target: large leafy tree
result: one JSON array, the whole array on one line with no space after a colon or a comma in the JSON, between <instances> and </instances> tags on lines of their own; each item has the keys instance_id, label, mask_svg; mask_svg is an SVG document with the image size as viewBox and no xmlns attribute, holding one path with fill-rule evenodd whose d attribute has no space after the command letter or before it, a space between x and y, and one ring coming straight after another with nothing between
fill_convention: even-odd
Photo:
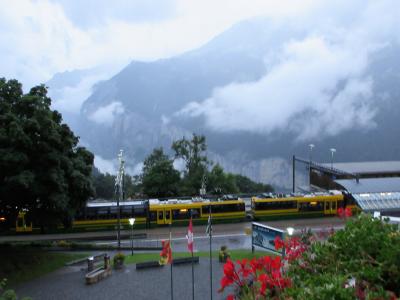
<instances>
[{"instance_id":1,"label":"large leafy tree","mask_svg":"<svg viewBox=\"0 0 400 300\"><path fill-rule=\"evenodd\" d=\"M274 191L273 187L271 185L267 184L260 183L252 181L251 179L245 176L238 174L234 174L236 175L233 175L235 179L235 183L238 189L241 193L255 193L266 192L270 192Z\"/></svg>"},{"instance_id":2,"label":"large leafy tree","mask_svg":"<svg viewBox=\"0 0 400 300\"><path fill-rule=\"evenodd\" d=\"M164 153L162 148L157 148L145 159L144 164L142 177L142 181L143 193L151 197L161 197L176 196L178 193L178 189L180 181L180 175L178 171L174 169L173 165L173 161Z\"/></svg>"},{"instance_id":3,"label":"large leafy tree","mask_svg":"<svg viewBox=\"0 0 400 300\"><path fill-rule=\"evenodd\" d=\"M208 177L207 186L207 190L213 194L225 194L238 193L239 191L235 181L235 176L229 173L225 173L222 167L218 164L216 164L209 173L207 177Z\"/></svg>"},{"instance_id":4,"label":"large leafy tree","mask_svg":"<svg viewBox=\"0 0 400 300\"><path fill-rule=\"evenodd\" d=\"M27 95L23 93L21 84L16 80L7 80L0 78L0 207L10 220L14 219L18 212L23 209L28 210L34 222L43 226L63 222L67 225L75 213L93 193L91 174L93 163L93 154L82 147L78 147L78 139L66 124L62 124L62 115L58 112L50 109L51 100L47 95L46 87L42 85L32 88Z\"/></svg>"},{"instance_id":5,"label":"large leafy tree","mask_svg":"<svg viewBox=\"0 0 400 300\"><path fill-rule=\"evenodd\" d=\"M207 171L207 167L209 163L207 157L205 153L207 148L205 136L193 134L193 136L191 140L186 139L185 137L180 140L174 141L171 148L175 151L175 158L179 158L184 160L185 164L185 168L182 189L182 193L191 195L195 195L199 193L199 189L201 188L204 176L205 176Z\"/></svg>"}]
</instances>

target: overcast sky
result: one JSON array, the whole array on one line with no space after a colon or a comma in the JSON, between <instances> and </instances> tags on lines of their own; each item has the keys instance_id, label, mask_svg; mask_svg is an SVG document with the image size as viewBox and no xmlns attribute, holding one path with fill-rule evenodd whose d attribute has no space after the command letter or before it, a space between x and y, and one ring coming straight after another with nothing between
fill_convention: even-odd
<instances>
[{"instance_id":1,"label":"overcast sky","mask_svg":"<svg viewBox=\"0 0 400 300\"><path fill-rule=\"evenodd\" d=\"M1 76L8 78L17 78L28 86L48 81L57 72L68 70L87 68L104 64L115 66L122 66L133 59L142 60L151 60L171 56L200 46L238 21L260 15L264 15L279 19L301 14L318 5L315 1L303 0L299 1L243 0L140 0L36 0L0 0L0 35L2 39L0 46L0 54Z\"/></svg>"},{"instance_id":2,"label":"overcast sky","mask_svg":"<svg viewBox=\"0 0 400 300\"><path fill-rule=\"evenodd\" d=\"M0 56L1 76L19 79L27 88L48 81L55 73L70 70L105 66L94 74L85 78L77 87L60 90L58 94L53 94L56 108L64 112L78 113L82 103L90 93L92 84L107 78L132 60L152 60L173 56L200 46L241 20L262 16L283 27L288 25L303 29L307 34L300 39L289 39L275 49L273 55L275 59L265 75L259 81L240 84L233 83L215 90L211 98L201 99L184 108L182 112L189 115L204 115L208 126L216 130L244 130L267 133L276 130L290 130L300 133L299 138L308 138L321 134L334 135L353 126L373 126L374 110L371 103L373 80L364 76L372 53L400 39L400 6L398 0L323 0L319 1L303 0L117 0L46 0L41 1L19 0L0 0ZM112 119L103 117L110 112L124 112L124 107L109 104L94 115L111 123ZM343 81L347 83L340 93L332 97L332 91ZM338 120L339 115L342 120L333 126L332 119ZM236 118L238 110L246 117Z\"/></svg>"}]
</instances>

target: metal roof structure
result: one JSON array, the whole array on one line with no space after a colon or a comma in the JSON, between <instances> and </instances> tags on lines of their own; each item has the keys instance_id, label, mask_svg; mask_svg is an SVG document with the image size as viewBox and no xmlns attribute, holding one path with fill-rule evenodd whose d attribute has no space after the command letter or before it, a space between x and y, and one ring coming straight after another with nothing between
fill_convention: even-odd
<instances>
[{"instance_id":1,"label":"metal roof structure","mask_svg":"<svg viewBox=\"0 0 400 300\"><path fill-rule=\"evenodd\" d=\"M389 177L387 178L369 178L356 180L350 179L335 180L335 182L344 187L354 198L362 210L369 212L374 211L400 211L400 177Z\"/></svg>"},{"instance_id":2,"label":"metal roof structure","mask_svg":"<svg viewBox=\"0 0 400 300\"><path fill-rule=\"evenodd\" d=\"M383 178L371 178L359 179L358 182L354 179L340 179L334 181L345 188L348 192L352 194L365 193L369 193L392 192L400 192L400 177L387 177Z\"/></svg>"},{"instance_id":3,"label":"metal roof structure","mask_svg":"<svg viewBox=\"0 0 400 300\"><path fill-rule=\"evenodd\" d=\"M396 211L400 210L400 192L396 192L390 193L375 193L353 194L354 198L363 211Z\"/></svg>"},{"instance_id":4,"label":"metal roof structure","mask_svg":"<svg viewBox=\"0 0 400 300\"><path fill-rule=\"evenodd\" d=\"M373 174L396 173L400 173L400 161L374 161L370 162L361 162L339 163L333 163L333 168L340 170L344 172L356 174ZM331 163L322 163L321 165L327 168L331 168Z\"/></svg>"}]
</instances>

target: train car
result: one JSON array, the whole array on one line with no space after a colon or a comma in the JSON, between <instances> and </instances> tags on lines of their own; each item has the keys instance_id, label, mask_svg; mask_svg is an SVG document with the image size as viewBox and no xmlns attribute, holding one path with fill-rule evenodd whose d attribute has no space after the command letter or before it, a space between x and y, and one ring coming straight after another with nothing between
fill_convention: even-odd
<instances>
[{"instance_id":1,"label":"train car","mask_svg":"<svg viewBox=\"0 0 400 300\"><path fill-rule=\"evenodd\" d=\"M232 200L220 200L212 201L199 198L191 199L174 199L162 200L154 199L138 201L128 201L120 202L120 210L121 228L129 229L129 218L135 218L135 227L152 227L170 224L175 225L186 225L192 214L194 224L206 223L208 219L210 208L211 207L213 222L240 221L245 220L245 204L242 199ZM72 225L74 229L91 231L91 230L114 229L117 225L118 221L117 206L117 202L89 202L84 210L81 211L75 218Z\"/></svg>"},{"instance_id":2,"label":"train car","mask_svg":"<svg viewBox=\"0 0 400 300\"><path fill-rule=\"evenodd\" d=\"M177 225L182 224L186 224L192 214L193 222L197 224L207 222L210 212L210 205L213 222L225 222L240 221L244 220L246 215L245 210L245 204L242 199L230 200L222 200L212 201L199 198L200 199L184 200L176 200L172 199L165 201L160 201L156 199L150 201L150 211L149 220L152 225L163 225L172 223Z\"/></svg>"},{"instance_id":3,"label":"train car","mask_svg":"<svg viewBox=\"0 0 400 300\"><path fill-rule=\"evenodd\" d=\"M253 219L257 220L262 219L275 219L291 217L301 217L322 216L333 215L337 214L337 207L343 207L344 203L344 198L341 192L335 191L328 193L321 193L301 195L291 195L287 196L283 195L279 197L272 194L256 196L251 198L251 212Z\"/></svg>"},{"instance_id":4,"label":"train car","mask_svg":"<svg viewBox=\"0 0 400 300\"><path fill-rule=\"evenodd\" d=\"M72 228L78 230L85 230L89 231L107 229L114 229L118 223L118 217L117 202L107 202L88 202L85 208L77 214L72 224ZM126 201L120 202L120 216L121 228L129 228L129 218L135 218L135 226L141 227L146 225L146 220L147 222L149 208L147 200L141 200L139 201Z\"/></svg>"}]
</instances>

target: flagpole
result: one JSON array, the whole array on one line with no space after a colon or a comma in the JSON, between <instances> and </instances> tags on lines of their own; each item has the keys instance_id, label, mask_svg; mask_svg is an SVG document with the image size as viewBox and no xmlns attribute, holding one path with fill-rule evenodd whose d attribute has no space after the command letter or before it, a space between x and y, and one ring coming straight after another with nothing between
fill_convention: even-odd
<instances>
[{"instance_id":1,"label":"flagpole","mask_svg":"<svg viewBox=\"0 0 400 300\"><path fill-rule=\"evenodd\" d=\"M212 235L211 218L211 202L210 200L209 213L209 218L210 222L209 223L210 228L209 231L209 241L210 249L209 247L210 265L210 298L211 300L213 299L212 276Z\"/></svg>"},{"instance_id":2,"label":"flagpole","mask_svg":"<svg viewBox=\"0 0 400 300\"><path fill-rule=\"evenodd\" d=\"M173 300L173 262L171 257L170 267L170 271L171 287L171 300ZM172 257L172 247L171 230L171 226L172 220L170 220L169 227L169 232L170 248L171 254L170 254Z\"/></svg>"}]
</instances>

